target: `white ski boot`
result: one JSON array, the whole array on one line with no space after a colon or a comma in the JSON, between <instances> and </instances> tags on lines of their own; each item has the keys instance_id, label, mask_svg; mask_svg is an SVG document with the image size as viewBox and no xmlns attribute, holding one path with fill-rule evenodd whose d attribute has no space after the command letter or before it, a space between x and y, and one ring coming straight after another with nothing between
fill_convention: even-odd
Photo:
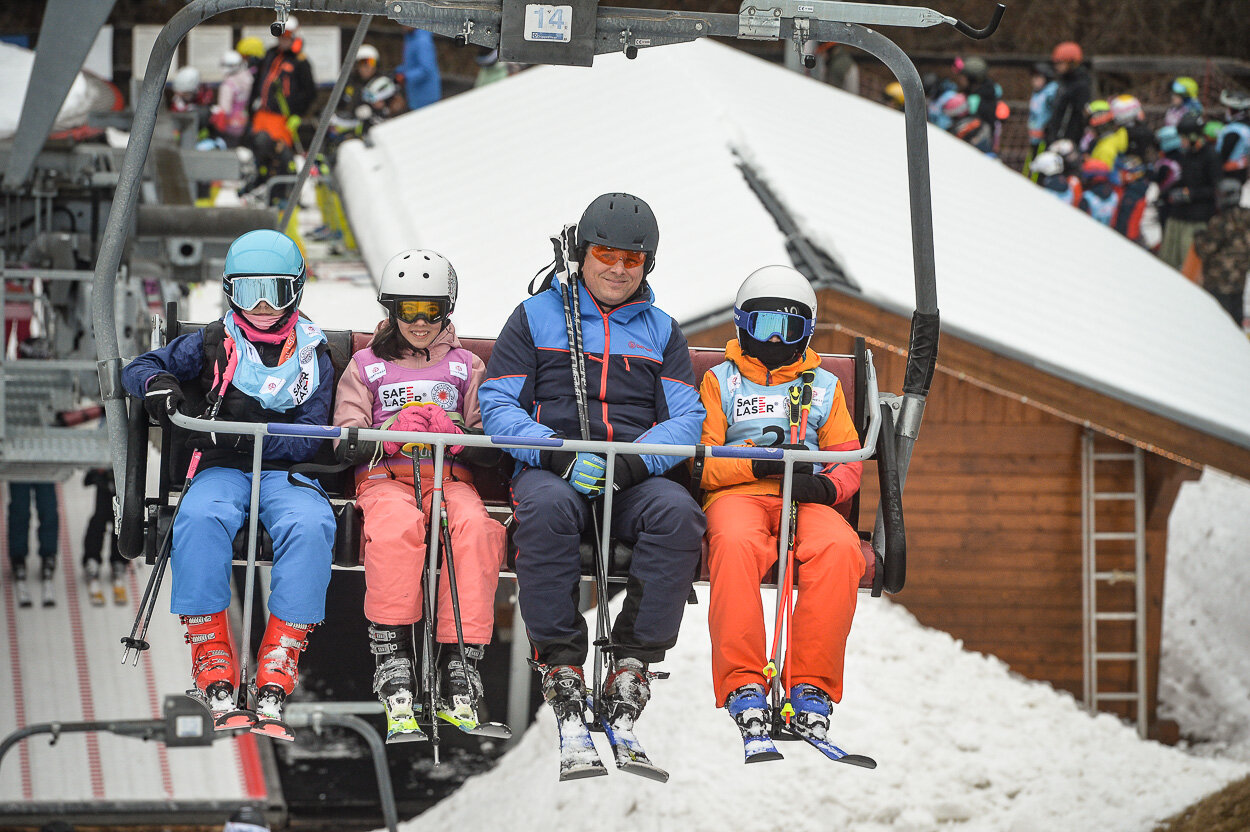
<instances>
[{"instance_id":1,"label":"white ski boot","mask_svg":"<svg viewBox=\"0 0 1250 832\"><path fill-rule=\"evenodd\" d=\"M88 589L89 599L92 606L103 606L106 602L100 579L100 562L96 560L90 560L85 563L84 570Z\"/></svg>"},{"instance_id":2,"label":"white ski boot","mask_svg":"<svg viewBox=\"0 0 1250 832\"><path fill-rule=\"evenodd\" d=\"M55 563L45 560L41 567L41 585L42 607L54 607L56 604L56 595L54 579L55 573Z\"/></svg>"},{"instance_id":3,"label":"white ski boot","mask_svg":"<svg viewBox=\"0 0 1250 832\"><path fill-rule=\"evenodd\" d=\"M27 579L27 573L25 564L14 564L12 571L15 595L19 607L24 608L32 607L33 603Z\"/></svg>"}]
</instances>

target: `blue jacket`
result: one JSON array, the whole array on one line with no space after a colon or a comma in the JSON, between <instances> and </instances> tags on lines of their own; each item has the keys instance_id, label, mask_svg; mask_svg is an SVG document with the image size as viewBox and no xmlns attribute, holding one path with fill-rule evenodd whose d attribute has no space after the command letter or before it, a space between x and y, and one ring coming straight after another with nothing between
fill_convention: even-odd
<instances>
[{"instance_id":1,"label":"blue jacket","mask_svg":"<svg viewBox=\"0 0 1250 832\"><path fill-rule=\"evenodd\" d=\"M409 110L415 110L440 100L442 91L441 80L433 37L428 31L417 29L405 34L402 64L396 69L404 77L406 102Z\"/></svg>"},{"instance_id":2,"label":"blue jacket","mask_svg":"<svg viewBox=\"0 0 1250 832\"><path fill-rule=\"evenodd\" d=\"M179 336L164 347L143 354L133 359L122 371L122 384L132 396L142 398L152 377L160 373L171 373L181 382L187 402L181 409L184 413L198 416L202 413L207 389L211 381L213 358L222 328L220 320L198 331ZM334 371L330 356L323 346L318 357L319 385L303 403L284 413L264 409L253 399L232 385L227 391L217 418L228 421L274 422L316 425L329 425L331 420ZM323 440L291 437L265 437L262 458L265 469L280 469L312 459ZM204 452L201 467L228 467L251 470L250 451L246 455L213 449ZM278 348L282 345L258 345L263 355L271 347ZM206 345L206 332L211 343Z\"/></svg>"},{"instance_id":3,"label":"blue jacket","mask_svg":"<svg viewBox=\"0 0 1250 832\"><path fill-rule=\"evenodd\" d=\"M687 342L676 322L653 305L654 294L644 286L644 297L604 313L584 286L580 288L581 320L586 356L587 400L591 439L599 440L693 445L699 443L705 411L696 390ZM495 344L479 394L484 430L492 435L581 438L562 297L558 285L552 280L546 290L520 304L506 323ZM651 474L658 475L684 460L679 456L641 456ZM525 466L541 467L539 449L509 449L509 453Z\"/></svg>"}]
</instances>

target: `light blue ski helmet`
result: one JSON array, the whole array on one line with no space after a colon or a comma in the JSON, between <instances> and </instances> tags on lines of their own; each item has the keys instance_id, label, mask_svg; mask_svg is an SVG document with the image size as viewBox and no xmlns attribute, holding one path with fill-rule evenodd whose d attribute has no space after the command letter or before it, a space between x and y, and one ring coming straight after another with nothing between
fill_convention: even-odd
<instances>
[{"instance_id":1,"label":"light blue ski helmet","mask_svg":"<svg viewBox=\"0 0 1250 832\"><path fill-rule=\"evenodd\" d=\"M1156 133L1156 137L1161 151L1166 152L1174 151L1181 148L1181 144L1178 131L1175 126L1170 125L1160 128Z\"/></svg>"},{"instance_id":2,"label":"light blue ski helmet","mask_svg":"<svg viewBox=\"0 0 1250 832\"><path fill-rule=\"evenodd\" d=\"M231 278L238 276L286 276L294 279L294 291L297 297L301 294L306 278L306 270L303 256L297 244L289 237L277 231L266 229L259 229L242 234L230 246L227 253L223 273L223 289L227 295L231 294Z\"/></svg>"}]
</instances>

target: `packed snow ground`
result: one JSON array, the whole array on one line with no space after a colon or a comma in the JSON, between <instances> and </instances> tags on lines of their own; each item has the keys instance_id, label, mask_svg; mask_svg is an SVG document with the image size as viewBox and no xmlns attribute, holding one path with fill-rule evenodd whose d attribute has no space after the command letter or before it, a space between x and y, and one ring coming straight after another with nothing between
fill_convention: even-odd
<instances>
[{"instance_id":1,"label":"packed snow ground","mask_svg":"<svg viewBox=\"0 0 1250 832\"><path fill-rule=\"evenodd\" d=\"M400 828L404 831L490 828L500 821L500 807L509 807L510 829L580 828L588 823L605 830L822 830L924 832L945 827L1002 832L1066 829L1141 832L1229 782L1250 774L1250 665L1245 648L1247 614L1236 590L1250 575L1243 542L1250 534L1250 484L1209 470L1199 482L1185 485L1173 515L1166 603L1164 689L1168 713L1180 720L1184 731L1208 732L1217 741L1201 746L1201 755L1139 739L1133 729L1108 715L1091 716L1069 695L1011 673L999 659L968 652L950 635L920 626L899 604L862 595L848 649L846 697L835 713L832 737L845 750L874 756L880 765L874 772L831 763L801 743L781 745L786 761L744 767L740 740L730 719L712 704L705 589L699 606L688 607L679 644L662 666L672 677L654 684L654 698L639 725L640 737L654 760L673 774L666 786L618 772L589 781L558 782L555 726L550 710L543 706L536 722L494 770L470 780L456 794ZM600 738L600 753L610 761L607 744Z\"/></svg>"}]
</instances>

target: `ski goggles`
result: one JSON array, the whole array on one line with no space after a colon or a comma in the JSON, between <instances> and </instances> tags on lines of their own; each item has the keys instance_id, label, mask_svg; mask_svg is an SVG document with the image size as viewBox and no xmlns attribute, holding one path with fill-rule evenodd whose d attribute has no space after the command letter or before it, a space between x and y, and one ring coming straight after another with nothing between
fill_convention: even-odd
<instances>
[{"instance_id":1,"label":"ski goggles","mask_svg":"<svg viewBox=\"0 0 1250 832\"><path fill-rule=\"evenodd\" d=\"M229 279L229 296L233 304L245 311L252 311L262 302L266 302L275 309L284 309L297 301L299 294L296 284L296 279L289 276L236 276Z\"/></svg>"},{"instance_id":2,"label":"ski goggles","mask_svg":"<svg viewBox=\"0 0 1250 832\"><path fill-rule=\"evenodd\" d=\"M421 299L422 300L409 299L388 301L388 308L397 319L405 323L414 323L422 319L432 324L441 322L446 319L449 313L447 302L443 300Z\"/></svg>"},{"instance_id":3,"label":"ski goggles","mask_svg":"<svg viewBox=\"0 0 1250 832\"><path fill-rule=\"evenodd\" d=\"M814 321L802 315L776 311L757 311L747 312L735 307L734 312L735 325L756 340L765 342L776 336L785 344L795 344L810 336L814 329Z\"/></svg>"},{"instance_id":4,"label":"ski goggles","mask_svg":"<svg viewBox=\"0 0 1250 832\"><path fill-rule=\"evenodd\" d=\"M646 258L646 253L618 249L600 245L590 245L587 252L604 265L612 266L621 261L626 268L634 268L644 265Z\"/></svg>"}]
</instances>

